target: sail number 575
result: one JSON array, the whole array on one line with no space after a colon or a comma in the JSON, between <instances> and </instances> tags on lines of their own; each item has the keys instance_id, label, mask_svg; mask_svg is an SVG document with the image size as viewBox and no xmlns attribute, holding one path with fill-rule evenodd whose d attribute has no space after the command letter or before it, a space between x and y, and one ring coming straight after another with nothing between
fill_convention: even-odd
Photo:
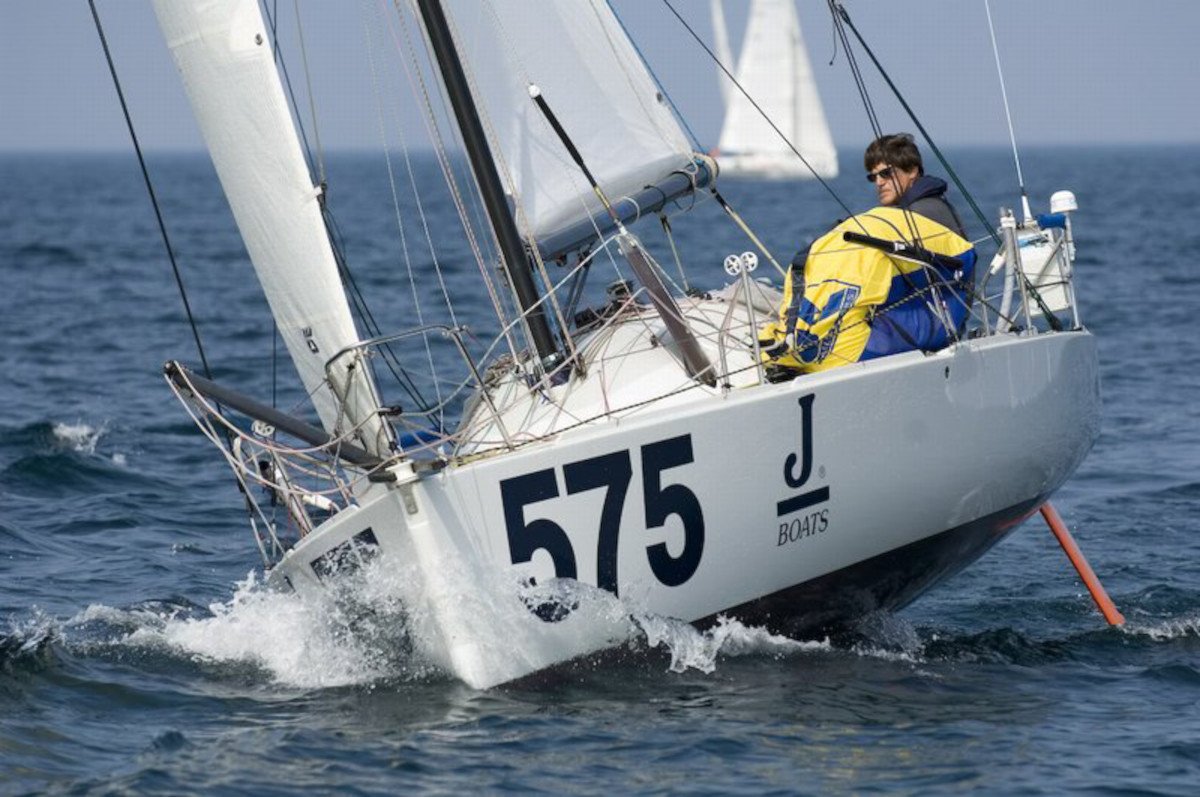
<instances>
[{"instance_id":1,"label":"sail number 575","mask_svg":"<svg viewBox=\"0 0 1200 797\"><path fill-rule=\"evenodd\" d=\"M681 483L665 483L664 471L694 462L690 435L684 435L640 446L640 454L646 531L662 527L673 514L681 520L685 544L678 555L673 557L664 541L645 546L648 563L657 580L668 586L678 586L688 581L698 568L704 547L705 525L702 509L694 492ZM545 469L500 481L501 497L512 562L516 564L530 561L536 551L543 550L551 557L558 577L578 578L575 552L566 530L549 518L526 518L526 505L560 497L554 469ZM601 489L605 490L597 537L597 586L618 594L618 543L625 500L633 475L631 452L626 449L566 464L561 468L567 495Z\"/></svg>"}]
</instances>

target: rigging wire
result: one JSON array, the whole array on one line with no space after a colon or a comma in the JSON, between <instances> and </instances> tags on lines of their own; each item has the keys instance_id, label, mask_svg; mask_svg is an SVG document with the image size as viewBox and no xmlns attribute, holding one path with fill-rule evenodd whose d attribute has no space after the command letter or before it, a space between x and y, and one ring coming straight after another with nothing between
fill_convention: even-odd
<instances>
[{"instance_id":1,"label":"rigging wire","mask_svg":"<svg viewBox=\"0 0 1200 797\"><path fill-rule=\"evenodd\" d=\"M483 246L493 247L494 237L476 235L475 223L471 221L463 191L459 187L458 182L435 111L432 96L436 96L443 100L443 119L448 115L442 95L437 92L431 93L418 59L418 51L400 0L393 0L397 20L404 39L403 44L389 23L389 29L399 51L409 54L409 59L402 62L414 94L419 94L425 105L425 112L422 116L450 194L494 310L501 324L502 333L514 361L518 359L519 346L512 330L517 325L508 321L509 315L488 265L489 258L485 258ZM428 40L420 35L426 57L433 62ZM499 259L494 249L489 249L491 262ZM491 229L481 224L482 229ZM474 196L470 191L465 193Z\"/></svg>"},{"instance_id":2,"label":"rigging wire","mask_svg":"<svg viewBox=\"0 0 1200 797\"><path fill-rule=\"evenodd\" d=\"M94 22L132 141L146 187L154 210L160 232L172 269L173 273L206 377L212 380L212 375L194 315L161 211L160 207L135 129L94 0L88 0Z\"/></svg>"},{"instance_id":3,"label":"rigging wire","mask_svg":"<svg viewBox=\"0 0 1200 797\"><path fill-rule=\"evenodd\" d=\"M834 8L834 3L830 0L830 8L833 22L835 49L835 57L837 43L840 41L847 63L863 104L874 137L879 138L883 133L867 86L848 38Z\"/></svg>"},{"instance_id":4,"label":"rigging wire","mask_svg":"<svg viewBox=\"0 0 1200 797\"><path fill-rule=\"evenodd\" d=\"M262 9L272 33L272 45L276 62L282 73L283 81L287 91L289 105L293 112L302 143L302 149L306 162L311 173L316 173L317 169L312 159L312 148L309 142L306 128L301 117L295 110L300 107L295 95L286 61L282 53L277 34L277 9L278 0L274 0L274 13L262 1ZM318 201L325 202L325 192L321 190Z\"/></svg>"},{"instance_id":5,"label":"rigging wire","mask_svg":"<svg viewBox=\"0 0 1200 797\"><path fill-rule=\"evenodd\" d=\"M837 24L843 23L848 26L891 90L920 132L938 159L967 201L997 247L1003 249L1003 244L995 227L990 224L974 199L911 108L854 25L845 8L838 0L828 0L829 6ZM1061 323L1049 309L1040 293L1028 278L1019 271L1018 276L1028 293L1032 296L1052 329L1056 331L1061 330Z\"/></svg>"},{"instance_id":6,"label":"rigging wire","mask_svg":"<svg viewBox=\"0 0 1200 797\"><path fill-rule=\"evenodd\" d=\"M94 0L88 0L91 12L136 154L143 177L155 214L160 232L193 336L205 375L211 381L212 375L197 325L168 234L154 187L150 177L135 129ZM244 481L235 475L235 480L252 524L254 515L259 509ZM226 428L224 437L225 451L232 455L235 445L233 434ZM227 424L221 404L215 403L215 415Z\"/></svg>"},{"instance_id":7,"label":"rigging wire","mask_svg":"<svg viewBox=\"0 0 1200 797\"><path fill-rule=\"evenodd\" d=\"M677 10L670 0L662 0L665 5L720 69L752 105L780 138L812 173L814 177L838 204L848 216L854 216L853 212L826 180L820 176L783 132L777 127L772 119L750 95L736 78L726 67L707 44Z\"/></svg>"},{"instance_id":8,"label":"rigging wire","mask_svg":"<svg viewBox=\"0 0 1200 797\"><path fill-rule=\"evenodd\" d=\"M377 67L372 25L367 24L366 10L369 0L362 1L365 41L375 95L379 130L395 215L396 225L400 240L400 245L418 324L423 327L425 322L408 243L408 239L401 209L396 177L388 142L383 103L384 92L380 85L379 71ZM443 399L431 344L427 335L421 335L432 380L438 407L442 407ZM398 122L397 127L405 160L408 164L408 149L402 127ZM445 285L437 259L433 253L434 266L444 290ZM446 300L450 310L452 325L459 326L447 294ZM418 212L424 225L426 220L418 195L417 200ZM438 411L438 427L444 426L444 414ZM375 5L377 23L379 6ZM412 179L411 163L408 176ZM382 30L377 24L374 30Z\"/></svg>"},{"instance_id":9,"label":"rigging wire","mask_svg":"<svg viewBox=\"0 0 1200 797\"><path fill-rule=\"evenodd\" d=\"M845 31L845 27L834 9L835 0L828 0L837 41L841 41L848 65L863 103L874 140L877 140L883 136L883 131L863 74ZM907 239L921 244L912 211L905 208L904 215L909 235ZM892 176L891 181L897 196L901 194L898 177ZM896 232L903 237L903 233Z\"/></svg>"},{"instance_id":10,"label":"rigging wire","mask_svg":"<svg viewBox=\"0 0 1200 797\"><path fill-rule=\"evenodd\" d=\"M307 93L314 134L318 167L318 183L323 187L326 183L326 177L323 150L321 143L315 103L315 96L312 89L311 72L309 67L298 0L294 0L294 5L298 36L305 76Z\"/></svg>"},{"instance_id":11,"label":"rigging wire","mask_svg":"<svg viewBox=\"0 0 1200 797\"><path fill-rule=\"evenodd\" d=\"M849 25L866 52L916 124L945 168L954 178L974 208L974 202L921 124L913 113L870 50L854 28L842 6L837 0L828 0L837 40L841 41L848 65L852 73L876 141L883 135L882 129L861 69L844 28ZM957 340L960 336L958 330L940 310L940 300L935 296L925 302L932 315L940 321L952 339ZM908 232L907 239L921 245L913 210L904 207L904 217ZM899 268L889 256L897 272L912 294L917 294L917 289L910 274ZM962 299L957 290L951 290L953 294L966 304L969 310L969 303ZM893 226L894 232L902 238L906 238L903 232ZM991 229L980 212L980 218L986 229ZM899 195L898 179L893 177L893 182ZM969 286L965 289L973 295L974 289Z\"/></svg>"},{"instance_id":12,"label":"rigging wire","mask_svg":"<svg viewBox=\"0 0 1200 797\"><path fill-rule=\"evenodd\" d=\"M347 289L355 309L369 336L378 337L382 335L382 330L369 306L363 293L343 254L343 238L335 217L324 207L323 215L339 275ZM428 403L421 393L410 374L400 363L398 358L387 344L379 348L383 361L393 376L408 395L410 399L423 408L428 407Z\"/></svg>"},{"instance_id":13,"label":"rigging wire","mask_svg":"<svg viewBox=\"0 0 1200 797\"><path fill-rule=\"evenodd\" d=\"M345 256L343 240L338 223L327 202L327 182L311 81L311 74L304 45L302 24L300 20L299 5L295 7L305 77L317 152L315 161L292 85L286 59L282 53L277 35L277 0L275 0L274 14L263 6L272 34L276 61L282 73L294 119L302 140L304 155L310 171L318 172L319 202L323 221L338 272L353 309L369 336L379 337L382 331L361 290ZM412 377L400 363L398 358L388 345L379 348L384 363L397 382L412 401L422 408L429 406Z\"/></svg>"},{"instance_id":14,"label":"rigging wire","mask_svg":"<svg viewBox=\"0 0 1200 797\"><path fill-rule=\"evenodd\" d=\"M278 323L271 313L272 341L271 366L271 407L277 407L279 353L278 349L279 335ZM271 32L273 56L278 66L280 57L279 53L277 31L275 24L277 16L277 6L278 0L274 0L276 14L264 13L270 25Z\"/></svg>"},{"instance_id":15,"label":"rigging wire","mask_svg":"<svg viewBox=\"0 0 1200 797\"><path fill-rule=\"evenodd\" d=\"M659 213L659 220L668 242L678 271L682 282L683 288L685 293L690 293L692 288L687 278L675 241L671 224L666 212Z\"/></svg>"},{"instance_id":16,"label":"rigging wire","mask_svg":"<svg viewBox=\"0 0 1200 797\"><path fill-rule=\"evenodd\" d=\"M447 120L453 119L453 112L449 106L448 99L444 91L434 91L432 100L423 79L420 86L426 105L426 112L430 115L426 121L427 127L432 124L438 143L442 142L436 118ZM488 229L489 223L481 194L477 191L466 191L460 197L464 210L461 218L464 225L473 225L479 229ZM477 239L480 250L494 263L499 263L500 259L498 244L494 236L485 235ZM408 51L414 68L420 72L416 51L412 46L411 36L401 17L400 21L404 30ZM465 159L459 158L457 165L459 169L459 179L471 183L475 180ZM427 60L432 65L435 61L434 55L431 51L428 38L420 35ZM414 19L418 13L414 0L409 1L410 12L419 31L423 30L422 24ZM398 16L404 14L400 9L401 0L391 0ZM414 195L419 195L415 182L415 177L410 166L410 180L413 184ZM447 168L452 170L456 164L447 158ZM504 318L504 310L500 307L497 311L498 316ZM393 30L393 38L400 50L399 40ZM450 186L452 191L460 191L455 183ZM451 125L452 134L458 132L456 125ZM412 86L412 78L406 66L406 73ZM466 209L470 210L473 220L469 219L466 213ZM468 236L474 236L474 230L468 230ZM433 80L434 86L439 85L436 76ZM486 269L481 258L480 269ZM433 99L437 101L437 110L434 109ZM500 301L498 293L493 301ZM388 0L379 0L384 5ZM489 289L495 291L494 287Z\"/></svg>"},{"instance_id":17,"label":"rigging wire","mask_svg":"<svg viewBox=\"0 0 1200 797\"><path fill-rule=\"evenodd\" d=\"M1024 222L1028 222L1032 216L1031 212L1021 166L1014 130L1012 116L1006 90L1003 70L1001 63L989 0L984 0L985 9L988 22L990 36L1000 84L1003 102L1021 197Z\"/></svg>"},{"instance_id":18,"label":"rigging wire","mask_svg":"<svg viewBox=\"0 0 1200 797\"><path fill-rule=\"evenodd\" d=\"M854 34L859 43L870 58L885 81L933 151L942 165L966 199L989 235L999 248L1004 248L995 227L991 225L950 164L915 114L854 25L843 5L837 0L828 0L836 20L840 19ZM1032 296L1051 328L1056 331L1061 330L1061 323L1049 309L1040 293L1024 273L1018 272L1018 276L1028 293Z\"/></svg>"},{"instance_id":19,"label":"rigging wire","mask_svg":"<svg viewBox=\"0 0 1200 797\"><path fill-rule=\"evenodd\" d=\"M844 6L837 0L828 0L830 9L834 16L836 25L838 20L844 23L854 34L859 43L921 134L966 200L994 242L998 247L1002 245L999 236L955 171L882 66L853 23ZM847 56L851 54L847 47Z\"/></svg>"}]
</instances>

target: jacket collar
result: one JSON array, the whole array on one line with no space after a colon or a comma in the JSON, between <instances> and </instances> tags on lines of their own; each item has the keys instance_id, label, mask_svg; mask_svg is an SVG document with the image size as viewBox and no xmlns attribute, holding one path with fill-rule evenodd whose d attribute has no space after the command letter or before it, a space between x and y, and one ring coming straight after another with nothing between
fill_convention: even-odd
<instances>
[{"instance_id":1,"label":"jacket collar","mask_svg":"<svg viewBox=\"0 0 1200 797\"><path fill-rule=\"evenodd\" d=\"M897 206L901 208L907 208L919 200L931 197L941 197L948 189L947 183L942 179L922 174L899 199Z\"/></svg>"}]
</instances>

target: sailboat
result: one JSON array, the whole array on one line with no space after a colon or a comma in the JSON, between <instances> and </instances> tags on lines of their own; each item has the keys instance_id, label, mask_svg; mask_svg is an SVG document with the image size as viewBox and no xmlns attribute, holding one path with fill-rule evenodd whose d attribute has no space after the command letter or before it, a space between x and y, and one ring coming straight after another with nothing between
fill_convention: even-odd
<instances>
[{"instance_id":1,"label":"sailboat","mask_svg":"<svg viewBox=\"0 0 1200 797\"><path fill-rule=\"evenodd\" d=\"M715 193L716 165L694 148L610 6L602 0L420 0L396 6L400 24L419 24L421 44L441 84L488 220L476 228L480 284L494 298L500 332L481 355L458 324L428 321L400 332L363 336L351 312L323 211L322 187L311 175L279 75L271 32L257 0L154 1L157 16L281 336L319 419L319 426L249 397L173 360L166 365L166 381L230 465L242 487L270 584L304 593L377 567L398 574L407 608L433 661L473 688L490 688L628 641L631 613L705 625L727 617L789 635L815 634L875 610L900 608L976 559L1041 506L1073 473L1097 436L1099 409L1096 343L1079 321L1071 285L1070 194L1059 195L1057 224L1003 220L1004 246L988 275L1003 277L1003 310L975 301L969 327L938 351L911 351L810 374L773 374L759 348L758 329L776 313L780 292L751 275L770 253L752 250L726 258L727 285L705 291L680 287L629 228L642 216L679 219L695 198ZM454 360L458 382L432 403L401 406L386 375L397 368L395 346L428 344L439 368ZM579 309L588 273L616 269L601 302ZM888 243L887 257L919 262L921 250ZM436 264L417 277L435 279Z\"/></svg>"},{"instance_id":2,"label":"sailboat","mask_svg":"<svg viewBox=\"0 0 1200 797\"><path fill-rule=\"evenodd\" d=\"M734 66L722 0L710 0L718 60L729 67L741 90L735 88L723 70L719 70L718 80L726 111L715 153L723 175L771 179L834 178L838 173L838 160L806 48L794 0L752 0L741 53Z\"/></svg>"}]
</instances>

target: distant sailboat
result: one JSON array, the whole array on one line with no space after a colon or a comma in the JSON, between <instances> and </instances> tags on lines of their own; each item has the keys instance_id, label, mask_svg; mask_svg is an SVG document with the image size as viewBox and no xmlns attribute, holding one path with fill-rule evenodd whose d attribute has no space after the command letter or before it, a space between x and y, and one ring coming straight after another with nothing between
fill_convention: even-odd
<instances>
[{"instance_id":1,"label":"distant sailboat","mask_svg":"<svg viewBox=\"0 0 1200 797\"><path fill-rule=\"evenodd\" d=\"M822 107L793 0L752 0L745 37L735 69L728 38L722 0L711 0L718 57L731 70L744 91L739 91L722 72L718 76L726 112L716 154L723 175L786 179L829 178L838 176L837 155ZM749 98L753 99L779 130L773 129ZM780 136L781 132L802 155L807 166Z\"/></svg>"}]
</instances>

